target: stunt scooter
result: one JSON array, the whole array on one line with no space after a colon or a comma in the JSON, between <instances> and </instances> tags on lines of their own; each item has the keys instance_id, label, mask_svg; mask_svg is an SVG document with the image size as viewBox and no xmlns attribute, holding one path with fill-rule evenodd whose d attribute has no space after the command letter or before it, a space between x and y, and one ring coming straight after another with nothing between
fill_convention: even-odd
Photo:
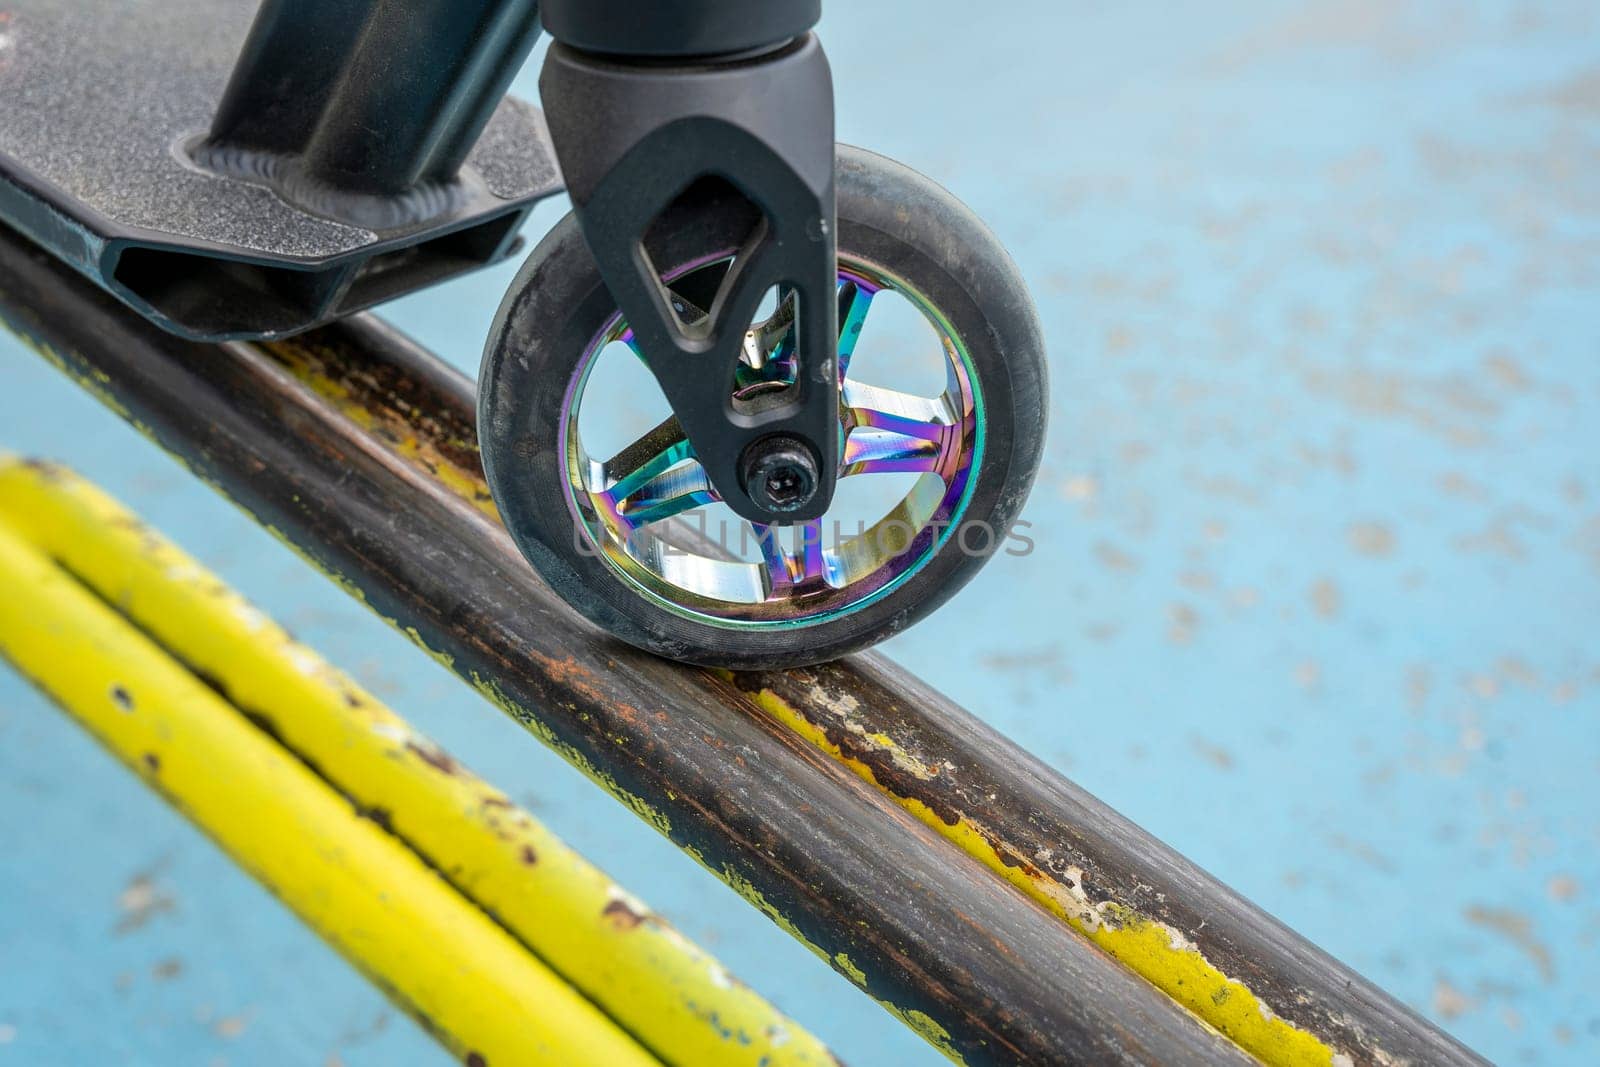
<instances>
[{"instance_id":1,"label":"stunt scooter","mask_svg":"<svg viewBox=\"0 0 1600 1067\"><path fill-rule=\"evenodd\" d=\"M491 494L517 546L547 582L590 621L632 644L680 661L736 668L793 666L838 657L906 628L954 594L1007 541L1038 466L1046 420L1042 332L1021 276L997 240L971 212L927 178L881 156L835 143L832 75L816 35L821 0L248 0L10 0L0 11L0 218L165 329L203 341L281 338L520 253L519 230L535 203L565 189L574 208L530 253L493 322L479 376L479 442ZM543 112L505 94L541 32L553 38L539 81ZM860 342L878 317L912 324L892 362L878 365Z\"/></svg>"}]
</instances>

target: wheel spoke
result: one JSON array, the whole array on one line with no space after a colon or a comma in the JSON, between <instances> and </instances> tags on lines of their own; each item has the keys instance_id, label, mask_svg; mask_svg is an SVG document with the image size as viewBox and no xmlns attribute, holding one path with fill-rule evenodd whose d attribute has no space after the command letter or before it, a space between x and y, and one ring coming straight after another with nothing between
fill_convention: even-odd
<instances>
[{"instance_id":1,"label":"wheel spoke","mask_svg":"<svg viewBox=\"0 0 1600 1067\"><path fill-rule=\"evenodd\" d=\"M666 519L719 499L699 461L692 460L652 478L618 501L618 514L635 528Z\"/></svg>"},{"instance_id":2,"label":"wheel spoke","mask_svg":"<svg viewBox=\"0 0 1600 1067\"><path fill-rule=\"evenodd\" d=\"M873 473L926 472L937 470L953 435L959 430L958 421L945 398L927 398L847 380L843 392L847 435L841 469L842 476Z\"/></svg>"},{"instance_id":3,"label":"wheel spoke","mask_svg":"<svg viewBox=\"0 0 1600 1067\"><path fill-rule=\"evenodd\" d=\"M817 519L794 526L752 524L762 551L771 596L777 596L803 586L813 585L825 580L826 568L822 542L822 519Z\"/></svg>"},{"instance_id":4,"label":"wheel spoke","mask_svg":"<svg viewBox=\"0 0 1600 1067\"><path fill-rule=\"evenodd\" d=\"M847 477L864 474L913 472L922 473L938 470L942 456L942 444L938 441L901 434L866 430L853 433L847 438L841 465L841 477Z\"/></svg>"},{"instance_id":5,"label":"wheel spoke","mask_svg":"<svg viewBox=\"0 0 1600 1067\"><path fill-rule=\"evenodd\" d=\"M660 521L718 499L702 465L697 461L676 417L669 417L601 466L598 479L605 488L595 494L607 503L616 516L633 528Z\"/></svg>"},{"instance_id":6,"label":"wheel spoke","mask_svg":"<svg viewBox=\"0 0 1600 1067\"><path fill-rule=\"evenodd\" d=\"M838 316L839 336L837 352L839 376L842 382L847 378L849 364L863 327L874 293L862 284L852 280L846 280L840 283L838 294Z\"/></svg>"}]
</instances>

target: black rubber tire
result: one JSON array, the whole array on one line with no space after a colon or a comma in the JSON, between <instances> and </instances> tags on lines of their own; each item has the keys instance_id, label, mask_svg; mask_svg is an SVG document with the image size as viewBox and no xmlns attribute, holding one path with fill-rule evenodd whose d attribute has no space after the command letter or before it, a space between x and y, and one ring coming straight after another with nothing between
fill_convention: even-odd
<instances>
[{"instance_id":1,"label":"black rubber tire","mask_svg":"<svg viewBox=\"0 0 1600 1067\"><path fill-rule=\"evenodd\" d=\"M955 550L949 543L891 594L852 613L783 631L740 629L683 617L651 601L611 571L603 560L577 550L563 486L565 462L557 453L562 400L579 358L616 309L572 215L547 234L523 266L495 319L479 377L479 435L490 491L517 545L546 581L574 608L602 628L633 645L677 661L736 669L779 668L826 661L869 646L925 617L965 584L987 560ZM1046 425L1047 391L1042 330L1024 282L1001 244L972 212L932 181L892 160L841 144L838 151L838 244L842 254L853 253L908 281L939 309L963 342L979 379L987 420L985 449L966 511L966 521L983 519L1004 538L1019 513L1037 471ZM665 271L715 246L717 217L657 227L662 247L650 249L652 261ZM749 223L730 216L729 248Z\"/></svg>"}]
</instances>

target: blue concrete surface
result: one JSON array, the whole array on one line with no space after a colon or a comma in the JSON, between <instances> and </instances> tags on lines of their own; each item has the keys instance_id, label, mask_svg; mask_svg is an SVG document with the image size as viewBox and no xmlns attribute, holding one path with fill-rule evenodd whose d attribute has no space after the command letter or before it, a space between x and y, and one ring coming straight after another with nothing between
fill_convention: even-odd
<instances>
[{"instance_id":1,"label":"blue concrete surface","mask_svg":"<svg viewBox=\"0 0 1600 1067\"><path fill-rule=\"evenodd\" d=\"M889 646L894 656L1347 962L1501 1063L1600 1062L1600 463L1600 11L1593 4L1316 2L1215 5L1008 3L965 25L965 3L832 3L824 31L839 83L842 137L898 157L940 179L992 222L1034 285L1052 350L1054 422L1041 481L1027 512L1039 550L1026 559L999 558L952 606ZM0 1064L431 1064L446 1058L269 898L15 677L0 670ZM936 1063L934 1054L722 887L36 359L0 339L0 448L60 458L106 486L516 797L858 1064ZM510 271L499 270L399 303L387 315L469 369Z\"/></svg>"}]
</instances>

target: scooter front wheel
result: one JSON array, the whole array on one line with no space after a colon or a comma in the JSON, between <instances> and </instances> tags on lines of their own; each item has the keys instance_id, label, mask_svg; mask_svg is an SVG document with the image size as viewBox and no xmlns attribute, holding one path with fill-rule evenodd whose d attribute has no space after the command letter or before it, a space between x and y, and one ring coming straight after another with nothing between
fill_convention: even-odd
<instances>
[{"instance_id":1,"label":"scooter front wheel","mask_svg":"<svg viewBox=\"0 0 1600 1067\"><path fill-rule=\"evenodd\" d=\"M586 618L629 643L674 660L733 668L791 667L836 658L899 632L947 600L998 550L1021 550L1014 526L1038 465L1046 421L1046 375L1040 326L1021 277L997 240L970 211L928 179L881 156L840 146L837 178L841 467L835 501L822 519L785 527L745 523L723 505L641 359L572 216L562 221L531 254L497 316L480 373L479 426L484 463L494 501L519 548L549 584ZM686 321L706 304L748 230L738 213L700 210L694 218L662 218L652 230L650 258ZM794 381L793 309L774 291L747 335L733 405Z\"/></svg>"}]
</instances>

